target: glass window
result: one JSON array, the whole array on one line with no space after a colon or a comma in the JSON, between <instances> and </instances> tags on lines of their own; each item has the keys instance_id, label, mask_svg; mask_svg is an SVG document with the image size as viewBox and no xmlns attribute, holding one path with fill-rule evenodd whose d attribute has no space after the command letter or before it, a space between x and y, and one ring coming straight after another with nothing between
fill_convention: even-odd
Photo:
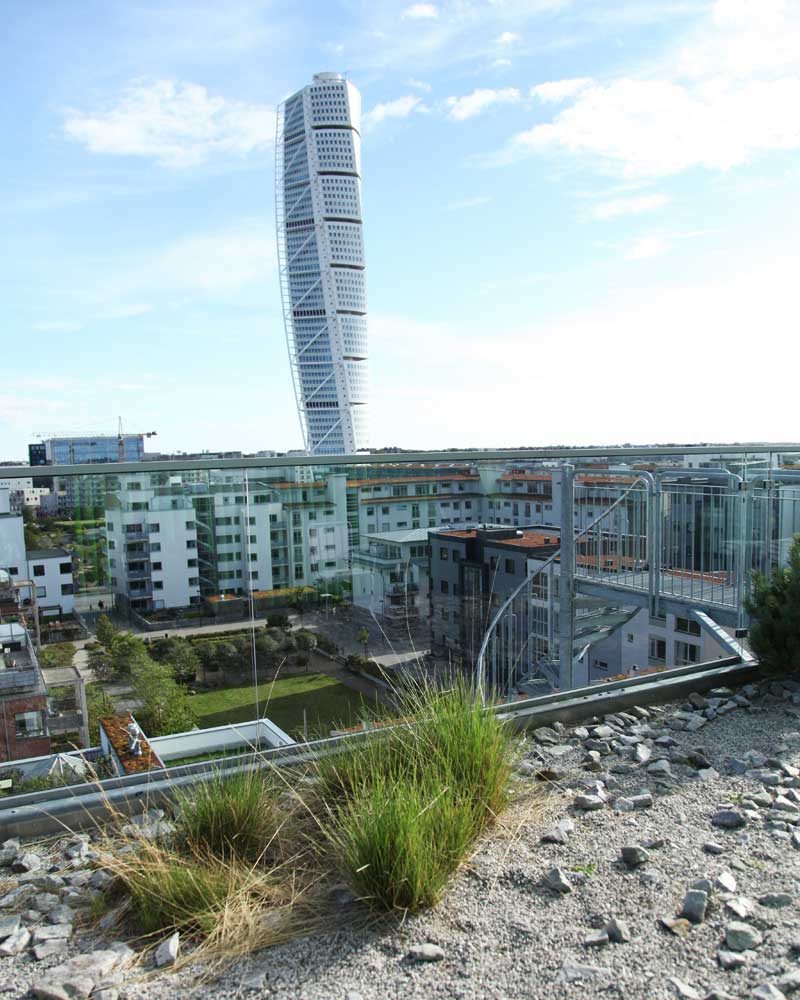
<instances>
[{"instance_id":1,"label":"glass window","mask_svg":"<svg viewBox=\"0 0 800 1000\"><path fill-rule=\"evenodd\" d=\"M61 575L66 575L71 574L72 570L72 566L71 562L67 562L59 564L59 571Z\"/></svg>"},{"instance_id":2,"label":"glass window","mask_svg":"<svg viewBox=\"0 0 800 1000\"><path fill-rule=\"evenodd\" d=\"M40 710L20 713L15 715L15 734L17 739L40 737L45 735L42 713Z\"/></svg>"},{"instance_id":3,"label":"glass window","mask_svg":"<svg viewBox=\"0 0 800 1000\"><path fill-rule=\"evenodd\" d=\"M40 577L45 575L45 567L43 564L33 565L33 577Z\"/></svg>"}]
</instances>

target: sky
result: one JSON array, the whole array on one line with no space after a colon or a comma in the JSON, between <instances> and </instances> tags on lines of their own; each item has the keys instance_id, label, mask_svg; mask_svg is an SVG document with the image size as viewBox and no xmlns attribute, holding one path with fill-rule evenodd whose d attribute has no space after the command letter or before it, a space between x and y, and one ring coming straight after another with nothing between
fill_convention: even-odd
<instances>
[{"instance_id":1,"label":"sky","mask_svg":"<svg viewBox=\"0 0 800 1000\"><path fill-rule=\"evenodd\" d=\"M373 447L444 448L800 439L797 387L800 245L800 0L328 0L75 0L4 0L0 52L0 295L0 460L23 460L37 435L103 433L157 431L148 448L169 451L301 448L283 328L274 236L274 107L322 70L344 71L363 94L362 170L370 342L370 442Z\"/></svg>"}]
</instances>

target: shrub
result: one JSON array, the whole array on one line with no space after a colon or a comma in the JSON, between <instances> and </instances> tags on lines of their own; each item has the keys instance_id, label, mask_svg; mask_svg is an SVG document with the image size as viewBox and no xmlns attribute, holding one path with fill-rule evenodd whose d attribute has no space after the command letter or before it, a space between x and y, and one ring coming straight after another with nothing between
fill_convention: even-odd
<instances>
[{"instance_id":1,"label":"shrub","mask_svg":"<svg viewBox=\"0 0 800 1000\"><path fill-rule=\"evenodd\" d=\"M796 535L791 545L787 566L776 570L770 580L759 573L754 578L753 596L747 603L747 610L754 621L750 633L750 646L763 667L785 673L800 673L800 535Z\"/></svg>"},{"instance_id":2,"label":"shrub","mask_svg":"<svg viewBox=\"0 0 800 1000\"><path fill-rule=\"evenodd\" d=\"M193 852L201 855L210 853L222 859L234 858L252 863L263 861L274 853L271 849L279 832L281 824L277 790L261 772L252 769L227 777L217 772L211 780L198 785L189 793L182 793L178 799L180 810L178 825L179 834Z\"/></svg>"},{"instance_id":3,"label":"shrub","mask_svg":"<svg viewBox=\"0 0 800 1000\"><path fill-rule=\"evenodd\" d=\"M387 731L384 739L373 739L363 747L319 764L323 801L330 820L324 828L339 864L356 889L366 898L384 908L419 909L437 901L450 875L473 846L476 838L507 804L514 761L510 731L496 716L483 710L478 695L461 681L448 693L417 687L410 696L405 712L417 718L414 728L402 724Z\"/></svg>"},{"instance_id":4,"label":"shrub","mask_svg":"<svg viewBox=\"0 0 800 1000\"><path fill-rule=\"evenodd\" d=\"M283 613L272 613L267 616L267 628L284 628L289 627L289 619L287 614Z\"/></svg>"},{"instance_id":5,"label":"shrub","mask_svg":"<svg viewBox=\"0 0 800 1000\"><path fill-rule=\"evenodd\" d=\"M319 649L331 655L336 655L338 651L338 647L336 643L327 636L321 633L316 633L317 645Z\"/></svg>"}]
</instances>

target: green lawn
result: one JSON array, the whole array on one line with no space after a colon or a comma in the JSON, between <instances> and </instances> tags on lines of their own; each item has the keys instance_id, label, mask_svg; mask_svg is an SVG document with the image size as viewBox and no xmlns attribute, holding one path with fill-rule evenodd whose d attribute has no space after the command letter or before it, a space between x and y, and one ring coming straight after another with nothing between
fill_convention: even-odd
<instances>
[{"instance_id":1,"label":"green lawn","mask_svg":"<svg viewBox=\"0 0 800 1000\"><path fill-rule=\"evenodd\" d=\"M369 708L365 703L362 695L324 674L311 673L306 675L281 679L272 684L259 685L259 714L268 718L286 732L302 731L304 707L307 712L309 735L327 735L330 729L340 725L355 725ZM236 722L253 721L256 716L254 687L248 686L221 689L198 694L190 700L198 718L198 724L202 729Z\"/></svg>"}]
</instances>

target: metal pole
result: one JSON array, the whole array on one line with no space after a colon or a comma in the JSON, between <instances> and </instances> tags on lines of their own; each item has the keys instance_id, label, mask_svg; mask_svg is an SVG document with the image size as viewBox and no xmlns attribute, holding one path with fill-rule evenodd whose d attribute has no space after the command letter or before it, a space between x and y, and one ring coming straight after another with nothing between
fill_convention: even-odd
<instances>
[{"instance_id":1,"label":"metal pole","mask_svg":"<svg viewBox=\"0 0 800 1000\"><path fill-rule=\"evenodd\" d=\"M570 689L573 685L574 598L575 592L574 485L574 465L566 464L561 467L561 535L560 558L559 613L559 687L563 690Z\"/></svg>"}]
</instances>

